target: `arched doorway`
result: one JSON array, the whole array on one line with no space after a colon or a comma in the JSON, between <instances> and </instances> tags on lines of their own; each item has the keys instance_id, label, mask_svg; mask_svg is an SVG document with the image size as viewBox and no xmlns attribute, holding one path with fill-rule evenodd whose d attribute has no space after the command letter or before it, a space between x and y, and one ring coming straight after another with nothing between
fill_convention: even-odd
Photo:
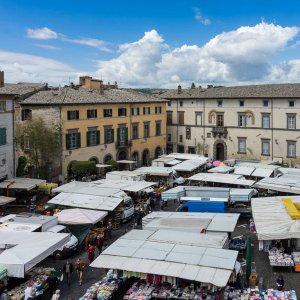
<instances>
[{"instance_id":1,"label":"arched doorway","mask_svg":"<svg viewBox=\"0 0 300 300\"><path fill-rule=\"evenodd\" d=\"M139 154L136 150L135 152L133 152L132 156L132 160L136 162L135 165L135 167L138 167L139 165Z\"/></svg>"},{"instance_id":2,"label":"arched doorway","mask_svg":"<svg viewBox=\"0 0 300 300\"><path fill-rule=\"evenodd\" d=\"M148 166L150 162L149 150L147 149L145 149L142 154L142 162L143 166Z\"/></svg>"},{"instance_id":3,"label":"arched doorway","mask_svg":"<svg viewBox=\"0 0 300 300\"><path fill-rule=\"evenodd\" d=\"M96 172L90 175L92 175L92 179L96 179L97 176L99 176L99 168L96 167L95 171ZM99 159L98 158L94 156L95 157L92 157L88 160L91 161L95 162L95 166L96 165L99 163Z\"/></svg>"},{"instance_id":4,"label":"arched doorway","mask_svg":"<svg viewBox=\"0 0 300 300\"><path fill-rule=\"evenodd\" d=\"M105 165L108 161L113 160L113 158L111 154L109 154L105 155L105 157L103 158L103 162Z\"/></svg>"},{"instance_id":5,"label":"arched doorway","mask_svg":"<svg viewBox=\"0 0 300 300\"><path fill-rule=\"evenodd\" d=\"M119 152L117 156L118 159L116 160L127 160L127 152L124 150L123 150Z\"/></svg>"},{"instance_id":6,"label":"arched doorway","mask_svg":"<svg viewBox=\"0 0 300 300\"><path fill-rule=\"evenodd\" d=\"M155 158L157 158L162 155L162 151L161 147L157 146L159 147L156 147L155 152Z\"/></svg>"},{"instance_id":7,"label":"arched doorway","mask_svg":"<svg viewBox=\"0 0 300 300\"><path fill-rule=\"evenodd\" d=\"M217 140L214 144L214 151L213 156L215 161L216 160L223 161L227 159L227 147L226 143L223 140L219 139L221 140Z\"/></svg>"}]
</instances>

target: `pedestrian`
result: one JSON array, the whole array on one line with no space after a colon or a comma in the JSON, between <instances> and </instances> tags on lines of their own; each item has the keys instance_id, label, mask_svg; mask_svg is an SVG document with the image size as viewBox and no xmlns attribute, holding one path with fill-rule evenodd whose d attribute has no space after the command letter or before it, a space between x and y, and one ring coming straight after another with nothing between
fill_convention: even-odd
<instances>
[{"instance_id":1,"label":"pedestrian","mask_svg":"<svg viewBox=\"0 0 300 300\"><path fill-rule=\"evenodd\" d=\"M76 263L76 269L78 276L79 280L79 284L80 286L82 285L84 272L85 267L85 263L79 258Z\"/></svg>"},{"instance_id":2,"label":"pedestrian","mask_svg":"<svg viewBox=\"0 0 300 300\"><path fill-rule=\"evenodd\" d=\"M111 221L108 221L107 228L106 227L107 231L108 237L110 240L112 237L112 225Z\"/></svg>"},{"instance_id":3,"label":"pedestrian","mask_svg":"<svg viewBox=\"0 0 300 300\"><path fill-rule=\"evenodd\" d=\"M72 263L67 260L67 261L64 265L62 270L67 280L68 287L69 285L70 287L71 280L71 276L74 270L74 267Z\"/></svg>"},{"instance_id":4,"label":"pedestrian","mask_svg":"<svg viewBox=\"0 0 300 300\"><path fill-rule=\"evenodd\" d=\"M52 300L60 300L61 299L60 294L60 290L58 290L60 289L56 290L51 299Z\"/></svg>"},{"instance_id":5,"label":"pedestrian","mask_svg":"<svg viewBox=\"0 0 300 300\"><path fill-rule=\"evenodd\" d=\"M52 295L56 289L59 282L59 281L58 277L53 275L49 275L46 280L46 281L48 284L49 291L50 295Z\"/></svg>"},{"instance_id":6,"label":"pedestrian","mask_svg":"<svg viewBox=\"0 0 300 300\"><path fill-rule=\"evenodd\" d=\"M276 283L278 291L284 291L284 280L282 275L280 275L277 280Z\"/></svg>"},{"instance_id":7,"label":"pedestrian","mask_svg":"<svg viewBox=\"0 0 300 300\"><path fill-rule=\"evenodd\" d=\"M164 206L164 201L162 198L160 201L160 209L163 210Z\"/></svg>"},{"instance_id":8,"label":"pedestrian","mask_svg":"<svg viewBox=\"0 0 300 300\"><path fill-rule=\"evenodd\" d=\"M95 246L96 246L98 250L98 254L100 255L102 251L103 245L104 244L103 235L97 235L96 239L95 240Z\"/></svg>"},{"instance_id":9,"label":"pedestrian","mask_svg":"<svg viewBox=\"0 0 300 300\"><path fill-rule=\"evenodd\" d=\"M24 292L25 296L24 295L24 300L28 300L31 296L33 289L32 285L29 283L28 283L26 288Z\"/></svg>"},{"instance_id":10,"label":"pedestrian","mask_svg":"<svg viewBox=\"0 0 300 300\"><path fill-rule=\"evenodd\" d=\"M5 289L0 295L0 300L8 300L7 290Z\"/></svg>"},{"instance_id":11,"label":"pedestrian","mask_svg":"<svg viewBox=\"0 0 300 300\"><path fill-rule=\"evenodd\" d=\"M98 300L97 292L94 292L91 299L94 300Z\"/></svg>"},{"instance_id":12,"label":"pedestrian","mask_svg":"<svg viewBox=\"0 0 300 300\"><path fill-rule=\"evenodd\" d=\"M94 245L90 244L88 248L88 259L90 263L92 263L95 257L95 251L96 247Z\"/></svg>"}]
</instances>

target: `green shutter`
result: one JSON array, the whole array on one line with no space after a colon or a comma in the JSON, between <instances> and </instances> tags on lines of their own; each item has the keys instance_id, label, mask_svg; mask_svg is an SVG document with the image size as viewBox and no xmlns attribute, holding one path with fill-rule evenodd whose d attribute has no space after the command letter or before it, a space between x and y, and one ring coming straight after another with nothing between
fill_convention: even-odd
<instances>
[{"instance_id":1,"label":"green shutter","mask_svg":"<svg viewBox=\"0 0 300 300\"><path fill-rule=\"evenodd\" d=\"M119 146L120 144L120 140L121 128L117 128L117 142Z\"/></svg>"},{"instance_id":2,"label":"green shutter","mask_svg":"<svg viewBox=\"0 0 300 300\"><path fill-rule=\"evenodd\" d=\"M25 120L25 112L23 109L22 114L22 120ZM67 111L67 120L70 120L70 111Z\"/></svg>"},{"instance_id":3,"label":"green shutter","mask_svg":"<svg viewBox=\"0 0 300 300\"><path fill-rule=\"evenodd\" d=\"M104 143L107 144L108 144L108 129L105 129L104 132Z\"/></svg>"},{"instance_id":4,"label":"green shutter","mask_svg":"<svg viewBox=\"0 0 300 300\"><path fill-rule=\"evenodd\" d=\"M98 131L100 130L96 131L96 144L99 145L100 143L100 131Z\"/></svg>"},{"instance_id":5,"label":"green shutter","mask_svg":"<svg viewBox=\"0 0 300 300\"><path fill-rule=\"evenodd\" d=\"M81 134L80 133L76 133L76 136L77 148L80 148L81 146Z\"/></svg>"},{"instance_id":6,"label":"green shutter","mask_svg":"<svg viewBox=\"0 0 300 300\"><path fill-rule=\"evenodd\" d=\"M139 106L137 109L137 115L139 115Z\"/></svg>"},{"instance_id":7,"label":"green shutter","mask_svg":"<svg viewBox=\"0 0 300 300\"><path fill-rule=\"evenodd\" d=\"M126 126L125 131L125 143L127 146L128 142L128 129Z\"/></svg>"},{"instance_id":8,"label":"green shutter","mask_svg":"<svg viewBox=\"0 0 300 300\"><path fill-rule=\"evenodd\" d=\"M111 129L111 134L112 138L110 142L113 143L114 143L114 129Z\"/></svg>"},{"instance_id":9,"label":"green shutter","mask_svg":"<svg viewBox=\"0 0 300 300\"><path fill-rule=\"evenodd\" d=\"M86 132L87 146L90 146L91 145L90 140L90 132L88 131Z\"/></svg>"},{"instance_id":10,"label":"green shutter","mask_svg":"<svg viewBox=\"0 0 300 300\"><path fill-rule=\"evenodd\" d=\"M6 128L4 128L4 144L8 143L7 142Z\"/></svg>"},{"instance_id":11,"label":"green shutter","mask_svg":"<svg viewBox=\"0 0 300 300\"><path fill-rule=\"evenodd\" d=\"M71 134L66 134L66 148L67 150L71 148Z\"/></svg>"},{"instance_id":12,"label":"green shutter","mask_svg":"<svg viewBox=\"0 0 300 300\"><path fill-rule=\"evenodd\" d=\"M76 119L79 119L79 112L80 111L76 110Z\"/></svg>"}]
</instances>

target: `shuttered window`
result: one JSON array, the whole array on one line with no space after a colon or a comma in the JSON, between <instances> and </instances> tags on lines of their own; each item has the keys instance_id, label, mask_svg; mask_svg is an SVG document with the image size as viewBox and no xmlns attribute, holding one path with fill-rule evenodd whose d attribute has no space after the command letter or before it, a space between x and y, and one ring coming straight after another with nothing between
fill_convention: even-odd
<instances>
[{"instance_id":1,"label":"shuttered window","mask_svg":"<svg viewBox=\"0 0 300 300\"><path fill-rule=\"evenodd\" d=\"M6 134L6 128L0 128L0 145L4 145L7 143L6 139L7 141Z\"/></svg>"},{"instance_id":2,"label":"shuttered window","mask_svg":"<svg viewBox=\"0 0 300 300\"><path fill-rule=\"evenodd\" d=\"M113 143L114 141L114 129L112 128L105 128L104 133L104 143L106 144Z\"/></svg>"},{"instance_id":3,"label":"shuttered window","mask_svg":"<svg viewBox=\"0 0 300 300\"><path fill-rule=\"evenodd\" d=\"M77 133L70 133L66 134L66 148L67 150L72 149L76 149L81 147L81 136L79 132L75 132Z\"/></svg>"},{"instance_id":4,"label":"shuttered window","mask_svg":"<svg viewBox=\"0 0 300 300\"><path fill-rule=\"evenodd\" d=\"M92 146L99 145L100 143L100 131L98 130L94 130L90 131L87 131L87 146Z\"/></svg>"}]
</instances>

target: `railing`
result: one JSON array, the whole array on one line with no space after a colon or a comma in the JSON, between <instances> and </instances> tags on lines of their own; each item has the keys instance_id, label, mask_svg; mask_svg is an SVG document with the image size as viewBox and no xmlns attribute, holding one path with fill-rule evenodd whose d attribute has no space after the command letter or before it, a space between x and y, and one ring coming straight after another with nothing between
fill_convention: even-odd
<instances>
[{"instance_id":1,"label":"railing","mask_svg":"<svg viewBox=\"0 0 300 300\"><path fill-rule=\"evenodd\" d=\"M228 133L228 131L226 127L222 126L215 126L214 128L213 126L212 133L214 137L215 137L219 136L217 137L222 137L226 138Z\"/></svg>"}]
</instances>

